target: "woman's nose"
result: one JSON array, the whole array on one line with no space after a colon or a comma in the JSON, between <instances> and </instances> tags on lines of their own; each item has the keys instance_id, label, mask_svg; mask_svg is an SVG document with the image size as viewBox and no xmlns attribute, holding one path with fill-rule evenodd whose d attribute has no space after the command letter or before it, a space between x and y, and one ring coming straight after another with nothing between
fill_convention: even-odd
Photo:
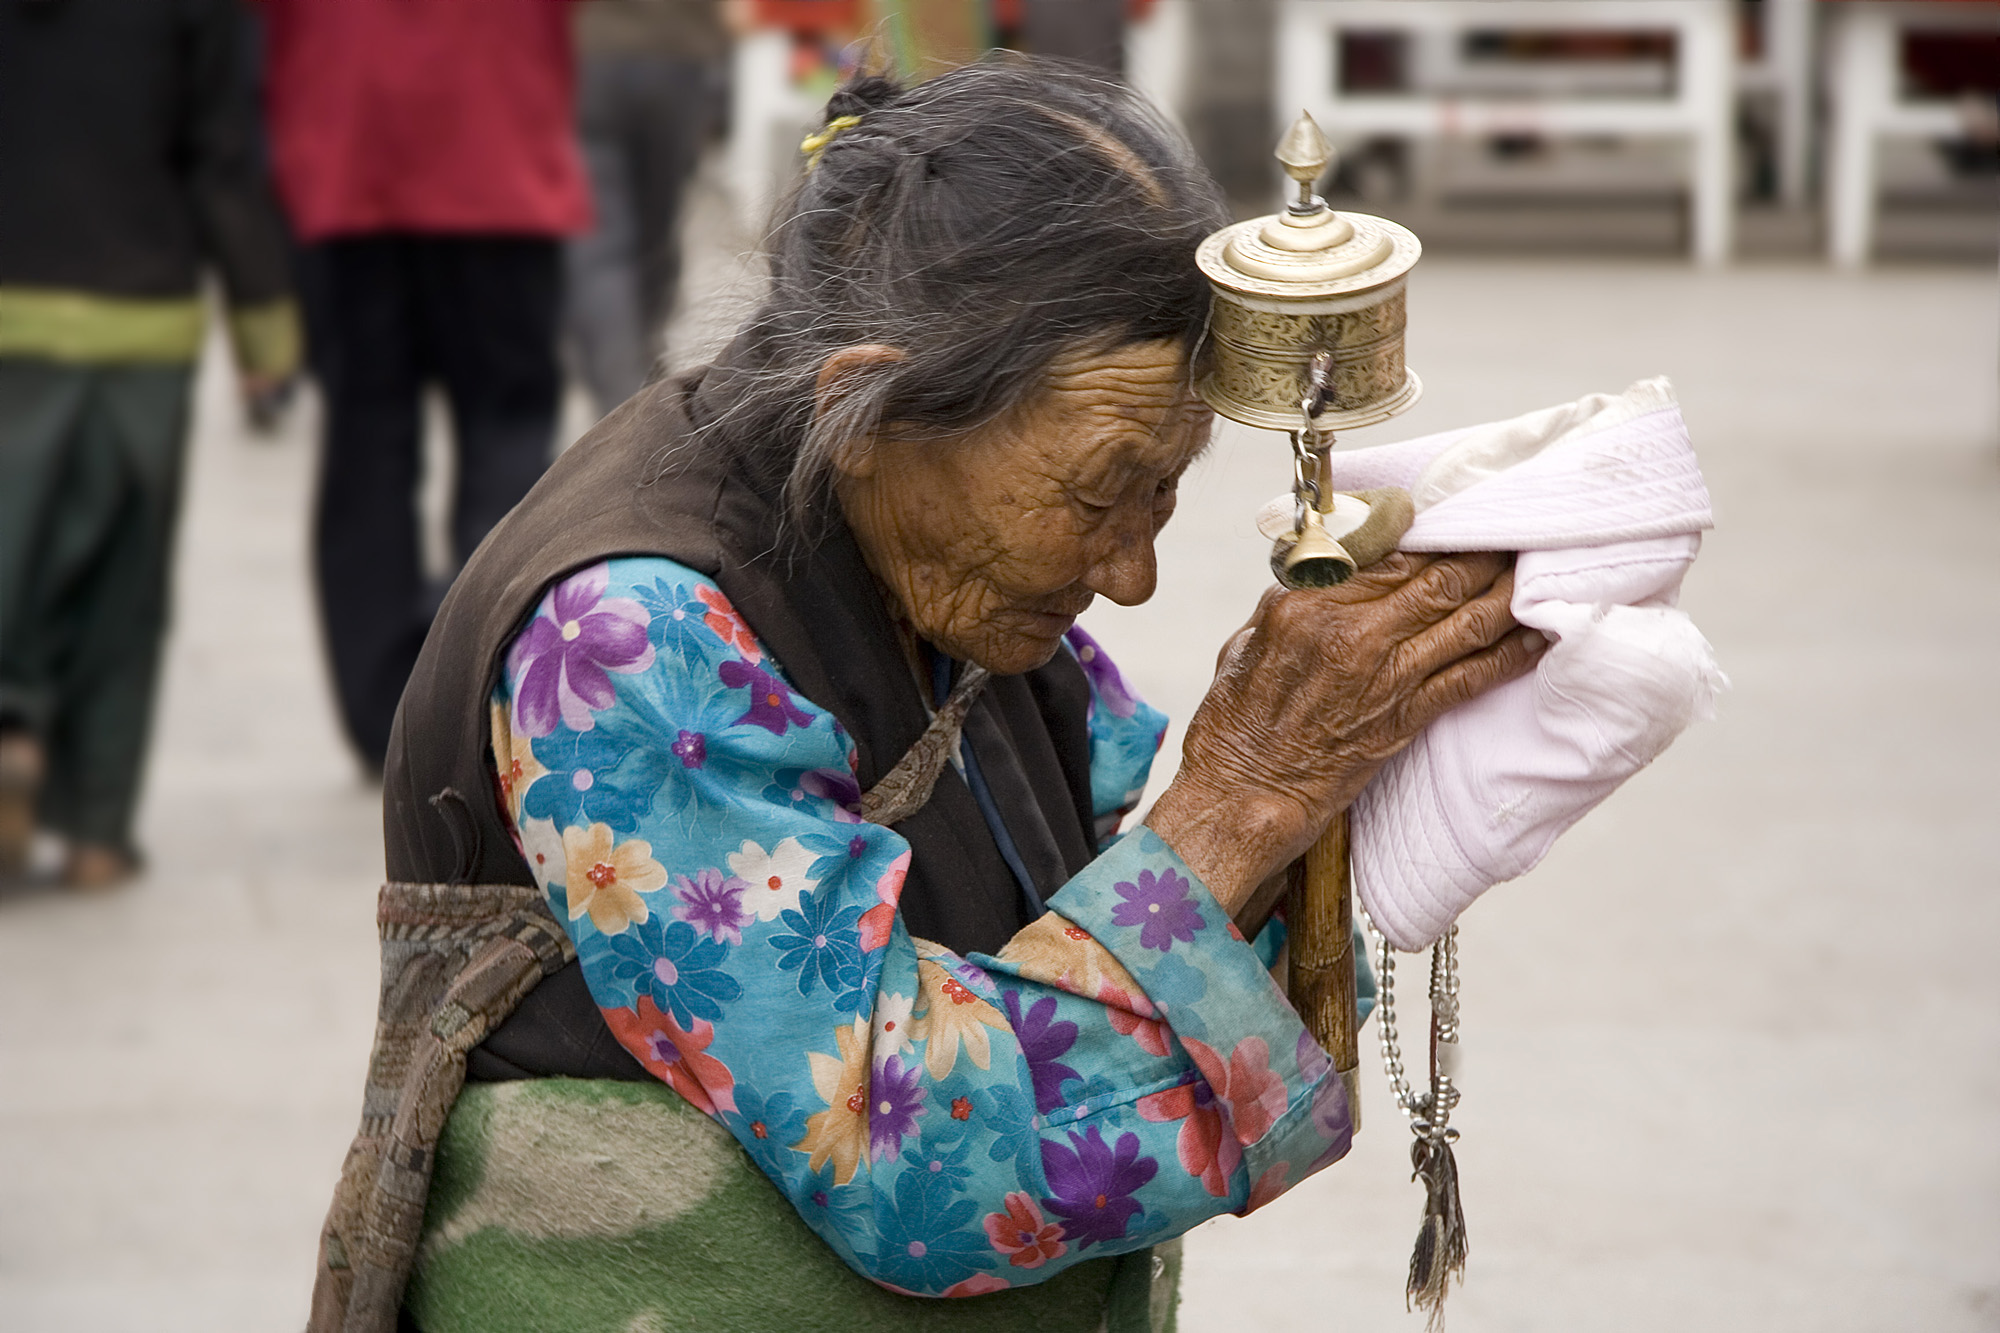
<instances>
[{"instance_id":1,"label":"woman's nose","mask_svg":"<svg viewBox=\"0 0 2000 1333\"><path fill-rule=\"evenodd\" d=\"M1091 591L1120 605L1135 606L1148 601L1156 589L1157 573L1153 526L1148 515L1144 520L1125 522L1102 534L1104 544L1086 574L1084 583Z\"/></svg>"}]
</instances>

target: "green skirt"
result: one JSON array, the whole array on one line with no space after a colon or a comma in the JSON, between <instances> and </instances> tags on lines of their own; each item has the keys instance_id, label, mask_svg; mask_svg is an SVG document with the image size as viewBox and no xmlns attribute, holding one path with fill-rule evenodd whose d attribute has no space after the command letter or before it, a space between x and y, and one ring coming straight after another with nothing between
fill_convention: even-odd
<instances>
[{"instance_id":1,"label":"green skirt","mask_svg":"<svg viewBox=\"0 0 2000 1333\"><path fill-rule=\"evenodd\" d=\"M799 1333L889 1331L968 1333L1172 1333L1179 1271L1179 1242L1131 1255L1082 1263L1039 1285L970 1298L927 1300L888 1293L849 1269L812 1231L730 1135L662 1084L547 1079L465 1086L439 1142L422 1243L404 1302L421 1333L729 1333L768 1329Z\"/></svg>"}]
</instances>

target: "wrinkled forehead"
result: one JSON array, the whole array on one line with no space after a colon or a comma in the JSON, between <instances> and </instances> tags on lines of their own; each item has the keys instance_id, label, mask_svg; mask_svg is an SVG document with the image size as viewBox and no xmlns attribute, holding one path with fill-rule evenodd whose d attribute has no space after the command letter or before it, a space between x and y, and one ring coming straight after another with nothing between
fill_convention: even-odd
<instances>
[{"instance_id":1,"label":"wrinkled forehead","mask_svg":"<svg viewBox=\"0 0 2000 1333\"><path fill-rule=\"evenodd\" d=\"M1060 354L1049 366L1043 391L1030 400L1027 413L1057 426L1075 446L1093 455L1114 451L1126 465L1176 472L1207 446L1213 414L1195 393L1185 345L1181 340L1154 340Z\"/></svg>"}]
</instances>

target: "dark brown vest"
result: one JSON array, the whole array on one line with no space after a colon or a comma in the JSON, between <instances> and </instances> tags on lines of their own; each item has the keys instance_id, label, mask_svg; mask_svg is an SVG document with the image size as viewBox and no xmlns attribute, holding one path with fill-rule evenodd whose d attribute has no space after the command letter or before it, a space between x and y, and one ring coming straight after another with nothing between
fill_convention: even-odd
<instances>
[{"instance_id":1,"label":"dark brown vest","mask_svg":"<svg viewBox=\"0 0 2000 1333\"><path fill-rule=\"evenodd\" d=\"M780 541L778 501L743 462L689 439L690 417L703 411L701 374L659 384L625 405L577 443L481 545L446 597L403 698L388 751L384 816L388 880L411 883L533 883L504 822L494 793L487 705L502 655L548 585L572 570L615 555L665 555L715 580L803 695L835 715L857 747L859 786L871 788L923 732L928 716L875 583L846 527L838 524L808 549ZM994 678L968 717L965 732L1009 832L1045 898L1086 864L1093 854L1085 678L1068 653L1024 676ZM925 808L895 826L913 849L901 910L910 933L960 951L996 952L1029 919L1022 893L964 779L947 768ZM530 995L513 1018L471 1055L469 1075L476 1079L548 1074L645 1078L642 1068L611 1041L573 963Z\"/></svg>"}]
</instances>

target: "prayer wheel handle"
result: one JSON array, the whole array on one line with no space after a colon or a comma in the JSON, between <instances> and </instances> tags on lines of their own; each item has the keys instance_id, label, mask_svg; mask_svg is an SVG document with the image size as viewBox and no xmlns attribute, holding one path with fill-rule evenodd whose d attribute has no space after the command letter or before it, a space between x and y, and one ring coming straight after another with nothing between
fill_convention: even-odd
<instances>
[{"instance_id":1,"label":"prayer wheel handle","mask_svg":"<svg viewBox=\"0 0 2000 1333\"><path fill-rule=\"evenodd\" d=\"M1353 945L1353 901L1349 858L1348 815L1338 814L1305 855L1291 866L1286 912L1289 1001L1317 1042L1326 1050L1345 1087L1351 1126L1360 1129L1357 969Z\"/></svg>"}]
</instances>

